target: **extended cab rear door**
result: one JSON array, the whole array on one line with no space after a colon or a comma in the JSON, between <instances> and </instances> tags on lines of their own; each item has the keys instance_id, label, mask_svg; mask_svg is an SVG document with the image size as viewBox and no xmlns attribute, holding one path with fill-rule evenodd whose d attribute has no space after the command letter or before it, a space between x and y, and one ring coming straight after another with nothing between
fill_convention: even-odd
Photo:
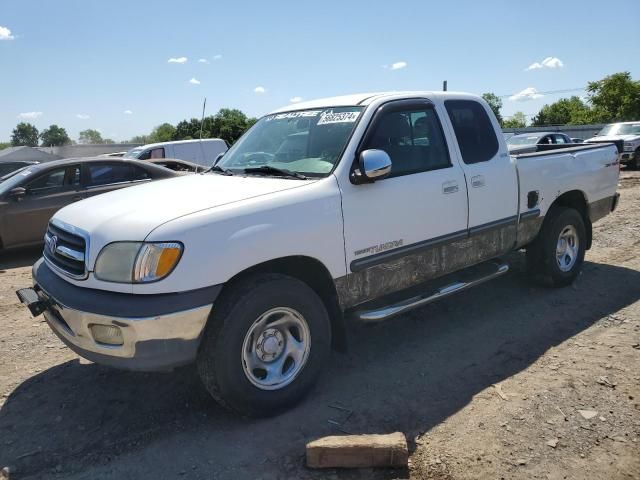
<instances>
[{"instance_id":1,"label":"extended cab rear door","mask_svg":"<svg viewBox=\"0 0 640 480\"><path fill-rule=\"evenodd\" d=\"M503 140L497 136L500 131L499 125L483 103L469 99L456 99L444 101L450 126L457 141L457 154L465 174L468 189L469 215L468 223L470 243L469 259L478 262L506 252L512 249L516 240L518 204L518 183L516 170Z\"/></svg>"}]
</instances>

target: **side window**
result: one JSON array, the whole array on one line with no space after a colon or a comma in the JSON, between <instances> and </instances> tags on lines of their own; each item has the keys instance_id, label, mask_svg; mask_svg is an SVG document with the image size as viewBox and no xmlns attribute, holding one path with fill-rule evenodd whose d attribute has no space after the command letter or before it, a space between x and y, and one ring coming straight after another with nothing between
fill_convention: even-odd
<instances>
[{"instance_id":1,"label":"side window","mask_svg":"<svg viewBox=\"0 0 640 480\"><path fill-rule=\"evenodd\" d=\"M491 160L498 153L499 146L495 130L485 109L480 103L470 100L446 100L445 106L452 124L461 152L463 161L467 164L472 164Z\"/></svg>"},{"instance_id":2,"label":"side window","mask_svg":"<svg viewBox=\"0 0 640 480\"><path fill-rule=\"evenodd\" d=\"M164 148L160 147L161 148L155 148L150 151L150 157L148 157L152 159L161 158L165 158L165 152Z\"/></svg>"},{"instance_id":3,"label":"side window","mask_svg":"<svg viewBox=\"0 0 640 480\"><path fill-rule=\"evenodd\" d=\"M151 150L147 150L143 152L136 158L139 160L147 160L151 158Z\"/></svg>"},{"instance_id":4,"label":"side window","mask_svg":"<svg viewBox=\"0 0 640 480\"><path fill-rule=\"evenodd\" d=\"M126 163L118 164L97 163L88 165L89 179L89 187L127 182L132 180L132 175L131 166Z\"/></svg>"},{"instance_id":5,"label":"side window","mask_svg":"<svg viewBox=\"0 0 640 480\"><path fill-rule=\"evenodd\" d=\"M565 135L557 134L555 136L554 134L556 144L563 144L568 143L564 136Z\"/></svg>"},{"instance_id":6,"label":"side window","mask_svg":"<svg viewBox=\"0 0 640 480\"><path fill-rule=\"evenodd\" d=\"M451 166L447 146L437 114L432 108L422 106L415 109L409 109L397 111L390 111L377 118L372 132L368 133L366 142L363 149L378 149L383 150L390 156L392 163L392 169L389 177L394 177L444 168Z\"/></svg>"},{"instance_id":7,"label":"side window","mask_svg":"<svg viewBox=\"0 0 640 480\"><path fill-rule=\"evenodd\" d=\"M133 175L132 180L136 181L150 179L151 177L147 171L142 168L137 166L133 166Z\"/></svg>"},{"instance_id":8,"label":"side window","mask_svg":"<svg viewBox=\"0 0 640 480\"><path fill-rule=\"evenodd\" d=\"M70 167L66 167L53 170L38 177L25 186L29 194L36 195L51 193L79 185L79 174L80 170L78 166L74 166Z\"/></svg>"}]
</instances>

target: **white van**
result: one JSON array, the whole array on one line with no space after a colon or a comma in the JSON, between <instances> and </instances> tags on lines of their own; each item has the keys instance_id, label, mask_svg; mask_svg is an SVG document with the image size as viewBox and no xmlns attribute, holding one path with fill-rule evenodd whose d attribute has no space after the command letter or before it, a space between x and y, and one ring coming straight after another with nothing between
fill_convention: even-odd
<instances>
[{"instance_id":1,"label":"white van","mask_svg":"<svg viewBox=\"0 0 640 480\"><path fill-rule=\"evenodd\" d=\"M226 152L228 147L224 139L217 138L212 139L192 140L185 140L159 143L149 144L133 148L124 155L124 158L131 158L140 160L144 160L160 158L171 158L189 161L205 167L210 167L213 163L219 154Z\"/></svg>"}]
</instances>

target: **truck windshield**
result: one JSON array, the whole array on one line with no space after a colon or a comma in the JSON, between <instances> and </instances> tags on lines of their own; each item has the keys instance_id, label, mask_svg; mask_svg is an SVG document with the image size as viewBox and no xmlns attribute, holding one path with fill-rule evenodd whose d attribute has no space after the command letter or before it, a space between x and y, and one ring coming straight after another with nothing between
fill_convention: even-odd
<instances>
[{"instance_id":1,"label":"truck windshield","mask_svg":"<svg viewBox=\"0 0 640 480\"><path fill-rule=\"evenodd\" d=\"M606 125L598 134L598 136L613 135L640 135L640 123L636 124L614 124Z\"/></svg>"},{"instance_id":2,"label":"truck windshield","mask_svg":"<svg viewBox=\"0 0 640 480\"><path fill-rule=\"evenodd\" d=\"M255 170L260 167L274 167L269 170L273 172L278 169L301 174L307 177L323 177L329 174L338 160L361 114L364 107L334 107L286 112L268 115L262 118L244 135L236 143L222 158L217 166L235 173L245 173L245 169ZM268 169L262 168L262 174Z\"/></svg>"},{"instance_id":3,"label":"truck windshield","mask_svg":"<svg viewBox=\"0 0 640 480\"><path fill-rule=\"evenodd\" d=\"M145 150L142 148L134 148L130 150L122 157L125 158L131 158L135 159L139 157L139 155Z\"/></svg>"}]
</instances>

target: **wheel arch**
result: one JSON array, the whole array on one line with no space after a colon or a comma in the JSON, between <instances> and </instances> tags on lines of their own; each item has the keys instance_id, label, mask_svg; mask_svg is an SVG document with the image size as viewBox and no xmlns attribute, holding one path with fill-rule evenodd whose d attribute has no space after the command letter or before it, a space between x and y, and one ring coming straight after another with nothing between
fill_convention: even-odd
<instances>
[{"instance_id":1,"label":"wheel arch","mask_svg":"<svg viewBox=\"0 0 640 480\"><path fill-rule=\"evenodd\" d=\"M310 256L289 256L273 259L250 267L234 275L229 281L225 282L221 295L227 290L251 275L266 273L286 275L297 279L305 283L317 293L325 305L331 322L332 340L332 348L342 352L346 351L347 346L345 322L336 287L334 280L326 266L320 261Z\"/></svg>"},{"instance_id":2,"label":"wheel arch","mask_svg":"<svg viewBox=\"0 0 640 480\"><path fill-rule=\"evenodd\" d=\"M552 209L559 207L565 207L574 209L580 213L585 225L587 240L586 245L586 249L589 250L592 244L592 223L590 219L589 206L585 193L580 190L571 190L564 193L557 197L549 207L546 217L550 217L548 213L552 211Z\"/></svg>"}]
</instances>

